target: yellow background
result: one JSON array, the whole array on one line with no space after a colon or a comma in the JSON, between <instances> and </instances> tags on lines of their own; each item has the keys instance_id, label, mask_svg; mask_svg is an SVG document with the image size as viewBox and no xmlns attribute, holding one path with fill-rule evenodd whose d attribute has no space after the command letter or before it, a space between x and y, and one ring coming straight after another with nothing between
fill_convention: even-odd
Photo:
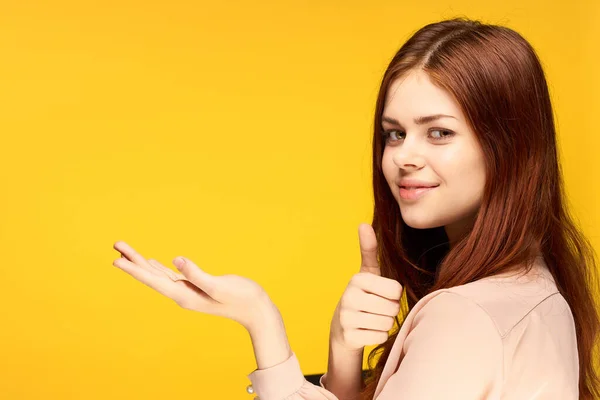
<instances>
[{"instance_id":1,"label":"yellow background","mask_svg":"<svg viewBox=\"0 0 600 400\"><path fill-rule=\"evenodd\" d=\"M0 185L0 242L3 263L0 273L0 397L8 399L246 399L247 375L256 368L249 337L242 327L229 320L185 310L111 265L118 253L111 248L116 240L125 240L145 256L169 266L176 255L186 256L211 273L244 275L262 284L282 312L293 350L297 353L305 375L326 370L329 321L339 298L359 264L357 225L371 220L372 206L370 162L373 109L380 79L389 60L410 34L425 24L448 17L465 16L512 27L524 35L538 51L547 73L556 112L566 181L573 210L596 249L600 248L600 190L596 157L600 150L599 51L600 1L504 1L489 5L479 1L302 1L236 1L220 2L111 0L99 2L3 0L0 11Z\"/></svg>"}]
</instances>

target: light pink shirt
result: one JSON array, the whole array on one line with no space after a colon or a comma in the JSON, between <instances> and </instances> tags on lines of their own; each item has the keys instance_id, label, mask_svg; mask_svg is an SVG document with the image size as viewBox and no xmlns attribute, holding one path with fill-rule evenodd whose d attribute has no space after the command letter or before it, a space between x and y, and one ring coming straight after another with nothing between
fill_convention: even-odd
<instances>
[{"instance_id":1,"label":"light pink shirt","mask_svg":"<svg viewBox=\"0 0 600 400\"><path fill-rule=\"evenodd\" d=\"M377 386L374 400L486 399L519 400L537 399L577 400L579 372L575 324L569 305L558 291L553 278L542 259L538 257L538 261L527 276L518 278L508 274L498 275L460 286L436 291L422 298L409 313L398 334ZM282 363L264 370L256 370L249 375L254 391L261 400L337 400L336 396L327 390L327 375L322 376L319 387L304 379L295 352L289 359Z\"/></svg>"}]
</instances>

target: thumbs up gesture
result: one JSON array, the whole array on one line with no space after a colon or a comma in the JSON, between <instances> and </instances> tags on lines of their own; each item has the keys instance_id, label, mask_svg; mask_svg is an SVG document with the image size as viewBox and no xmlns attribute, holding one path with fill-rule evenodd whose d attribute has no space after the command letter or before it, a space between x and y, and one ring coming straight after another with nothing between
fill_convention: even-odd
<instances>
[{"instance_id":1,"label":"thumbs up gesture","mask_svg":"<svg viewBox=\"0 0 600 400\"><path fill-rule=\"evenodd\" d=\"M384 343L388 338L388 331L392 329L394 321L400 310L400 300L402 293L402 286L396 280L381 277L380 267L377 260L377 242L375 232L369 224L362 223L359 227L359 240L361 255L361 264L359 272L352 277L336 308L331 322L330 339L350 351L362 352L365 346Z\"/></svg>"}]
</instances>

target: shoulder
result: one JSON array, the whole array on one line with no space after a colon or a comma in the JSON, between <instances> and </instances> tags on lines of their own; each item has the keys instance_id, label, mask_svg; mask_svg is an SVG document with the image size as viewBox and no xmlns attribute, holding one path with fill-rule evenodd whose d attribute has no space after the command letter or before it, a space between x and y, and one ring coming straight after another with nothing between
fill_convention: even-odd
<instances>
[{"instance_id":1,"label":"shoulder","mask_svg":"<svg viewBox=\"0 0 600 400\"><path fill-rule=\"evenodd\" d=\"M540 312L544 314L546 309L560 310L567 316L571 314L566 302L559 292L549 271L544 264L535 266L526 276L505 275L486 278L463 285L436 291L429 294L423 298L416 304L407 318L412 330L426 318L431 321L426 324L451 329L459 323L477 327L491 333L490 327L501 338L505 337L512 329L529 315L533 313Z\"/></svg>"},{"instance_id":2,"label":"shoulder","mask_svg":"<svg viewBox=\"0 0 600 400\"><path fill-rule=\"evenodd\" d=\"M447 291L470 301L475 304L490 318L502 338L508 335L514 327L532 313L541 312L552 306L555 310L561 309L565 315L570 314L569 307L557 288L550 272L543 265L535 267L527 276L517 277L512 275L486 278L467 284L447 289Z\"/></svg>"},{"instance_id":3,"label":"shoulder","mask_svg":"<svg viewBox=\"0 0 600 400\"><path fill-rule=\"evenodd\" d=\"M495 323L488 313L473 299L456 292L450 289L443 289L429 295L422 299L420 306L416 309L411 322L411 331L418 331L425 328L429 330L445 332L448 334L454 333L461 336L453 339L458 340L467 336L487 337L491 341L500 340L500 334Z\"/></svg>"},{"instance_id":4,"label":"shoulder","mask_svg":"<svg viewBox=\"0 0 600 400\"><path fill-rule=\"evenodd\" d=\"M502 339L496 325L484 309L471 299L446 289L433 293L422 300L419 309L415 309L411 319L409 323L410 327L404 342L405 350L411 349L414 353L415 349L423 346L422 351L428 351L440 354L444 352L457 352L456 356L460 355L461 359L473 361L483 358L496 363L502 356Z\"/></svg>"},{"instance_id":5,"label":"shoulder","mask_svg":"<svg viewBox=\"0 0 600 400\"><path fill-rule=\"evenodd\" d=\"M397 362L395 375L390 378L388 391L399 391L411 398L447 398L448 393L456 394L457 398L487 398L490 393L497 393L505 381L513 382L516 388L525 371L534 371L526 380L536 383L543 376L561 377L562 371L577 369L577 352L573 318L567 303L557 289L549 270L533 270L525 278L504 275L487 278L456 287L443 289L430 293L418 301L405 318L397 337L397 349L393 349L388 361ZM427 385L433 377L443 385ZM444 393L436 392L437 388L444 388ZM419 379L421 375L429 378Z\"/></svg>"},{"instance_id":6,"label":"shoulder","mask_svg":"<svg viewBox=\"0 0 600 400\"><path fill-rule=\"evenodd\" d=\"M402 349L397 370L389 385L399 390L408 398L446 398L450 392L458 398L481 398L502 380L504 357L502 339L494 323L483 309L470 299L446 289L426 296L420 304L416 305L405 329L406 336L401 335ZM432 380L436 381L437 385L429 385Z\"/></svg>"}]
</instances>

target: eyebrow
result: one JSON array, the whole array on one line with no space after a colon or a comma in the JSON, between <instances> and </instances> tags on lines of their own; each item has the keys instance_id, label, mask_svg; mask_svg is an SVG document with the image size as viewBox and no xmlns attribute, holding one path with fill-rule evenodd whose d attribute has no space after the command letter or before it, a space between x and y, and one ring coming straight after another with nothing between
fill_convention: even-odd
<instances>
[{"instance_id":1,"label":"eyebrow","mask_svg":"<svg viewBox=\"0 0 600 400\"><path fill-rule=\"evenodd\" d=\"M418 125L422 125L443 118L452 118L457 119L454 117L449 115L443 114L436 114L434 115L423 116L415 118L414 119L414 123ZM402 125L395 119L386 116L382 116L382 121L394 124L400 126Z\"/></svg>"}]
</instances>

